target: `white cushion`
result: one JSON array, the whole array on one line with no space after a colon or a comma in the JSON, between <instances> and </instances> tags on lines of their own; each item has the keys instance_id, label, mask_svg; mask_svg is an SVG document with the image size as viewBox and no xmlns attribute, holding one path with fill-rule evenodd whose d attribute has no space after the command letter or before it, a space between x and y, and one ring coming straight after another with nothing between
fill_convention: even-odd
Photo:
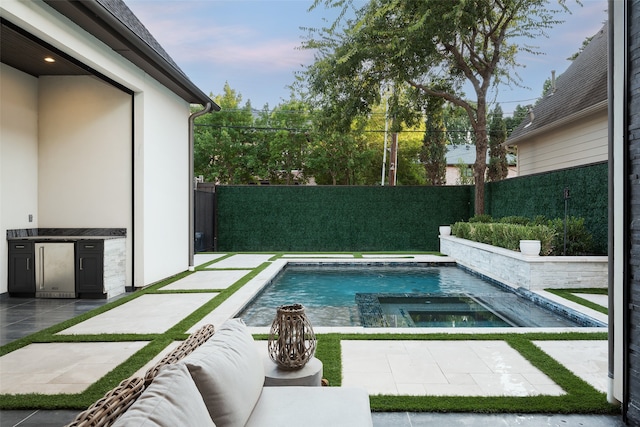
<instances>
[{"instance_id":1,"label":"white cushion","mask_svg":"<svg viewBox=\"0 0 640 427\"><path fill-rule=\"evenodd\" d=\"M272 427L293 426L316 427L372 427L372 420L368 394L364 389L352 387L321 387L294 386L290 387L265 387L257 404L245 427Z\"/></svg>"},{"instance_id":2,"label":"white cushion","mask_svg":"<svg viewBox=\"0 0 640 427\"><path fill-rule=\"evenodd\" d=\"M122 426L167 427L185 426L202 427L215 427L202 398L185 365L180 363L163 367L150 385L124 414L115 421L114 427Z\"/></svg>"},{"instance_id":3,"label":"white cushion","mask_svg":"<svg viewBox=\"0 0 640 427\"><path fill-rule=\"evenodd\" d=\"M264 382L264 369L263 362L255 346L254 341L242 319L231 319L222 324L211 338L183 360L190 372L193 379L202 395L211 417L218 427L235 427L244 426L260 396Z\"/></svg>"}]
</instances>

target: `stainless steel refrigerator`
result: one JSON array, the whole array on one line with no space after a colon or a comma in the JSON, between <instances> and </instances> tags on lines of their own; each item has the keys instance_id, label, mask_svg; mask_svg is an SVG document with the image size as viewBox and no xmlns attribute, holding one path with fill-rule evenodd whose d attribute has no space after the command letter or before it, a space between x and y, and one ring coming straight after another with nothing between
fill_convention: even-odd
<instances>
[{"instance_id":1,"label":"stainless steel refrigerator","mask_svg":"<svg viewBox=\"0 0 640 427\"><path fill-rule=\"evenodd\" d=\"M76 298L75 282L74 253L75 244L66 242L35 243L36 291L36 297L45 298Z\"/></svg>"}]
</instances>

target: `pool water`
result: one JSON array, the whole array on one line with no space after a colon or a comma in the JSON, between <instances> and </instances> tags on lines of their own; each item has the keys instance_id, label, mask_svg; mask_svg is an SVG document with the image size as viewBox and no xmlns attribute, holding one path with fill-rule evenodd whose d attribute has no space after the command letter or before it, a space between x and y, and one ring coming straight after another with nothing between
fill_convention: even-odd
<instances>
[{"instance_id":1,"label":"pool water","mask_svg":"<svg viewBox=\"0 0 640 427\"><path fill-rule=\"evenodd\" d=\"M581 326L559 314L545 309L511 291L503 289L455 266L414 265L378 266L370 265L289 265L239 314L248 326L270 326L278 306L298 303L304 305L312 326L419 327L495 327L499 326L554 327L572 327Z\"/></svg>"}]
</instances>

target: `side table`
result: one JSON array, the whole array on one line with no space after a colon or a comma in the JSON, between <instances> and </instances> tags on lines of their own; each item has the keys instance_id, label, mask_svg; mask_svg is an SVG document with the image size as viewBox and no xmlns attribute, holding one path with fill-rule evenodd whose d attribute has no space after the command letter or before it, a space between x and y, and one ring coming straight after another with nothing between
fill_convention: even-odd
<instances>
[{"instance_id":1,"label":"side table","mask_svg":"<svg viewBox=\"0 0 640 427\"><path fill-rule=\"evenodd\" d=\"M263 359L265 371L265 379L264 386L321 386L323 371L323 365L321 361L314 357L307 362L302 368L288 370L280 367L267 356Z\"/></svg>"}]
</instances>

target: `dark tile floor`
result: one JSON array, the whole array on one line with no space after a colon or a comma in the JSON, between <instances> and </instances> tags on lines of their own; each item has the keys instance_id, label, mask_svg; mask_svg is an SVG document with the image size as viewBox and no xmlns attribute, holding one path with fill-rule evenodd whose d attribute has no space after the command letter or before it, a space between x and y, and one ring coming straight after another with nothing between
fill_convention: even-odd
<instances>
[{"instance_id":1,"label":"dark tile floor","mask_svg":"<svg viewBox=\"0 0 640 427\"><path fill-rule=\"evenodd\" d=\"M6 294L1 294L0 300L0 345L2 345L47 328L101 306L108 302L113 301L127 294L107 300L103 299L56 299L34 298L20 298L10 297Z\"/></svg>"},{"instance_id":2,"label":"dark tile floor","mask_svg":"<svg viewBox=\"0 0 640 427\"><path fill-rule=\"evenodd\" d=\"M570 427L574 426L589 427L619 427L624 426L620 416L586 415L539 415L517 414L464 414L448 413L444 414L424 413L372 413L373 427L415 427L428 426L451 427L456 426L481 427L490 426L505 427L517 425L524 427L559 426ZM108 300L46 299L24 298L13 298L0 294L0 346L51 326L105 304ZM61 427L71 422L79 411L73 410L0 410L0 427Z\"/></svg>"},{"instance_id":3,"label":"dark tile floor","mask_svg":"<svg viewBox=\"0 0 640 427\"><path fill-rule=\"evenodd\" d=\"M127 295L125 294L108 300L102 299L63 299L19 298L11 297L3 293L0 297L0 346L29 335L84 313ZM41 427L61 427L73 421L79 411L75 410L0 410L0 426Z\"/></svg>"}]
</instances>

